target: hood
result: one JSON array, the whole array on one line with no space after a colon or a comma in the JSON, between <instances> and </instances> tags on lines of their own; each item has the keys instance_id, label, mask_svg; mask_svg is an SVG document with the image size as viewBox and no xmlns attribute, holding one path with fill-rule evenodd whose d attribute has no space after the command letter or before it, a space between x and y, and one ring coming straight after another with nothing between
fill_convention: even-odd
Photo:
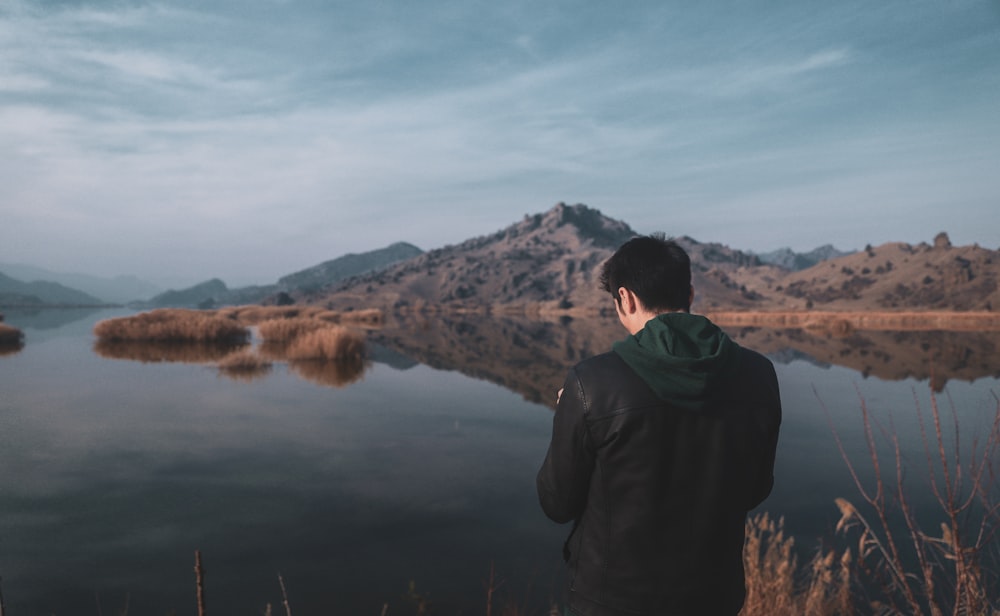
<instances>
[{"instance_id":1,"label":"hood","mask_svg":"<svg viewBox=\"0 0 1000 616\"><path fill-rule=\"evenodd\" d=\"M694 410L702 409L717 390L717 386L725 383L734 367L737 345L720 329L704 316L680 312L659 315L648 322L642 330L615 344L613 349L651 388L663 400L683 408Z\"/></svg>"}]
</instances>

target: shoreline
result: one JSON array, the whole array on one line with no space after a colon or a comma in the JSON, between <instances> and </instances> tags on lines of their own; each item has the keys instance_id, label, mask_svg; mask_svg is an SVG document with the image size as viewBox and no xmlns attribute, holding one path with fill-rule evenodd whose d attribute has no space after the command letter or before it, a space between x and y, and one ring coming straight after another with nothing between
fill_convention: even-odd
<instances>
[{"instance_id":1,"label":"shoreline","mask_svg":"<svg viewBox=\"0 0 1000 616\"><path fill-rule=\"evenodd\" d=\"M1000 313L983 311L967 312L945 311L733 311L706 311L704 315L719 325L799 329L818 329L841 334L856 330L905 331L981 331L1000 332Z\"/></svg>"}]
</instances>

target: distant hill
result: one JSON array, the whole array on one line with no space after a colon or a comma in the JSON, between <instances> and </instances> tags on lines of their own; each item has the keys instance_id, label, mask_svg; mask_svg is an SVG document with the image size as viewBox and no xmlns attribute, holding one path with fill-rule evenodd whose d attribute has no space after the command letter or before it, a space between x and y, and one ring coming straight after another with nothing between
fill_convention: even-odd
<instances>
[{"instance_id":1,"label":"distant hill","mask_svg":"<svg viewBox=\"0 0 1000 616\"><path fill-rule=\"evenodd\" d=\"M67 287L78 290L102 300L106 303L124 304L129 302L145 300L163 291L162 288L133 276L118 276L111 278L94 276L78 273L56 272L29 265L0 263L0 271L9 276L21 280L41 280L58 283Z\"/></svg>"},{"instance_id":2,"label":"distant hill","mask_svg":"<svg viewBox=\"0 0 1000 616\"><path fill-rule=\"evenodd\" d=\"M810 308L833 310L896 310L905 309L982 310L991 311L1000 307L1000 251L985 249L978 246L953 247L945 233L940 233L933 244L888 243L824 262L805 270L788 274L774 289L787 298L805 299Z\"/></svg>"},{"instance_id":3,"label":"distant hill","mask_svg":"<svg viewBox=\"0 0 1000 616\"><path fill-rule=\"evenodd\" d=\"M287 275L279 279L278 286L287 291L292 290L310 291L334 284L345 279L385 268L394 264L423 254L422 250L411 244L403 242L397 242L387 247L358 254L350 253L309 268Z\"/></svg>"},{"instance_id":4,"label":"distant hill","mask_svg":"<svg viewBox=\"0 0 1000 616\"><path fill-rule=\"evenodd\" d=\"M829 243L805 253L797 253L788 248L783 248L758 255L761 262L793 271L800 271L811 267L823 261L851 254L850 250L846 252L838 250Z\"/></svg>"},{"instance_id":5,"label":"distant hill","mask_svg":"<svg viewBox=\"0 0 1000 616\"><path fill-rule=\"evenodd\" d=\"M0 273L0 305L7 306L97 306L107 304L107 302L83 292L53 282L41 281L25 282Z\"/></svg>"},{"instance_id":6,"label":"distant hill","mask_svg":"<svg viewBox=\"0 0 1000 616\"><path fill-rule=\"evenodd\" d=\"M155 296L148 301L149 305L155 307L180 307L195 306L214 307L217 303L221 303L223 298L228 295L230 291L222 280L215 278L184 289L178 290L170 290Z\"/></svg>"},{"instance_id":7,"label":"distant hill","mask_svg":"<svg viewBox=\"0 0 1000 616\"><path fill-rule=\"evenodd\" d=\"M289 302L292 295L300 296L339 282L349 277L378 270L423 253L419 248L407 243L399 242L384 248L358 254L350 253L283 277L274 285L251 286L229 289L221 279L214 278L190 287L178 290L170 290L153 297L146 303L149 307L191 307L210 308L227 305L277 302L281 294L288 295Z\"/></svg>"}]
</instances>

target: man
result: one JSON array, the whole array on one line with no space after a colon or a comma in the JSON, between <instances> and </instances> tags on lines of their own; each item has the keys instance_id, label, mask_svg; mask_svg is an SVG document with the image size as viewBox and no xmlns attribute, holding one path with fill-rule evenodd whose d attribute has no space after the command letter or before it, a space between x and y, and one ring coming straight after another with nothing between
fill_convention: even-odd
<instances>
[{"instance_id":1,"label":"man","mask_svg":"<svg viewBox=\"0 0 1000 616\"><path fill-rule=\"evenodd\" d=\"M582 616L738 614L746 596L742 555L746 514L770 494L781 411L777 379L771 362L758 353L740 347L706 318L689 313L693 295L689 257L679 245L658 235L630 239L602 266L601 286L613 296L619 320L632 336L615 344L612 351L585 360L572 368L559 395L550 446L536 482L543 511L557 523L575 522L563 549L569 568L568 613Z\"/></svg>"}]
</instances>

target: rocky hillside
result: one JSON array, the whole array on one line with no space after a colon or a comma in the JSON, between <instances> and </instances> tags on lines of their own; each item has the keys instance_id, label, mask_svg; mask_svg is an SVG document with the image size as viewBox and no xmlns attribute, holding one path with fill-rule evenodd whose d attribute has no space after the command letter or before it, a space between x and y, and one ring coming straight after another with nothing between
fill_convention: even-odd
<instances>
[{"instance_id":1,"label":"rocky hillside","mask_svg":"<svg viewBox=\"0 0 1000 616\"><path fill-rule=\"evenodd\" d=\"M296 298L340 308L375 306L390 309L438 309L517 313L554 312L585 313L611 310L610 299L599 288L600 266L620 244L637 233L623 221L614 220L587 206L559 204L544 213L531 216L498 232L434 250L376 273L360 276ZM998 293L999 252L976 247L953 247L943 233L931 245L891 243L854 253L841 253L829 246L815 250L809 258L841 254L796 272L801 263L793 261L788 267L767 263L754 254L684 236L676 239L692 255L695 310L779 311L817 309L845 311L942 310L991 310L1000 304Z\"/></svg>"},{"instance_id":2,"label":"rocky hillside","mask_svg":"<svg viewBox=\"0 0 1000 616\"><path fill-rule=\"evenodd\" d=\"M1000 251L984 249L978 246L953 247L946 234L940 233L932 244L890 243L824 262L806 270L787 274L772 289L787 299L805 300L807 308L830 310L891 310L914 309L943 310L978 310L991 311L1000 304Z\"/></svg>"},{"instance_id":3,"label":"rocky hillside","mask_svg":"<svg viewBox=\"0 0 1000 616\"><path fill-rule=\"evenodd\" d=\"M335 307L378 306L387 308L447 306L453 309L481 310L488 306L495 311L526 312L549 311L590 312L610 309L610 299L599 287L600 267L619 245L637 234L626 223L606 217L599 211L583 205L568 205L561 203L544 213L525 217L522 221L494 233L432 251L377 273L354 278L343 284L309 296L308 301L328 303ZM729 273L745 267L763 267L755 256L715 244L704 244L683 236L679 239L697 263L694 273L696 285L714 298L735 306L752 306L755 301L754 295L730 278Z\"/></svg>"},{"instance_id":4,"label":"rocky hillside","mask_svg":"<svg viewBox=\"0 0 1000 616\"><path fill-rule=\"evenodd\" d=\"M386 247L358 254L350 253L309 268L279 278L278 285L284 291L299 290L312 290L333 284L350 277L384 269L396 263L410 259L423 254L422 250L406 242L398 242Z\"/></svg>"}]
</instances>

